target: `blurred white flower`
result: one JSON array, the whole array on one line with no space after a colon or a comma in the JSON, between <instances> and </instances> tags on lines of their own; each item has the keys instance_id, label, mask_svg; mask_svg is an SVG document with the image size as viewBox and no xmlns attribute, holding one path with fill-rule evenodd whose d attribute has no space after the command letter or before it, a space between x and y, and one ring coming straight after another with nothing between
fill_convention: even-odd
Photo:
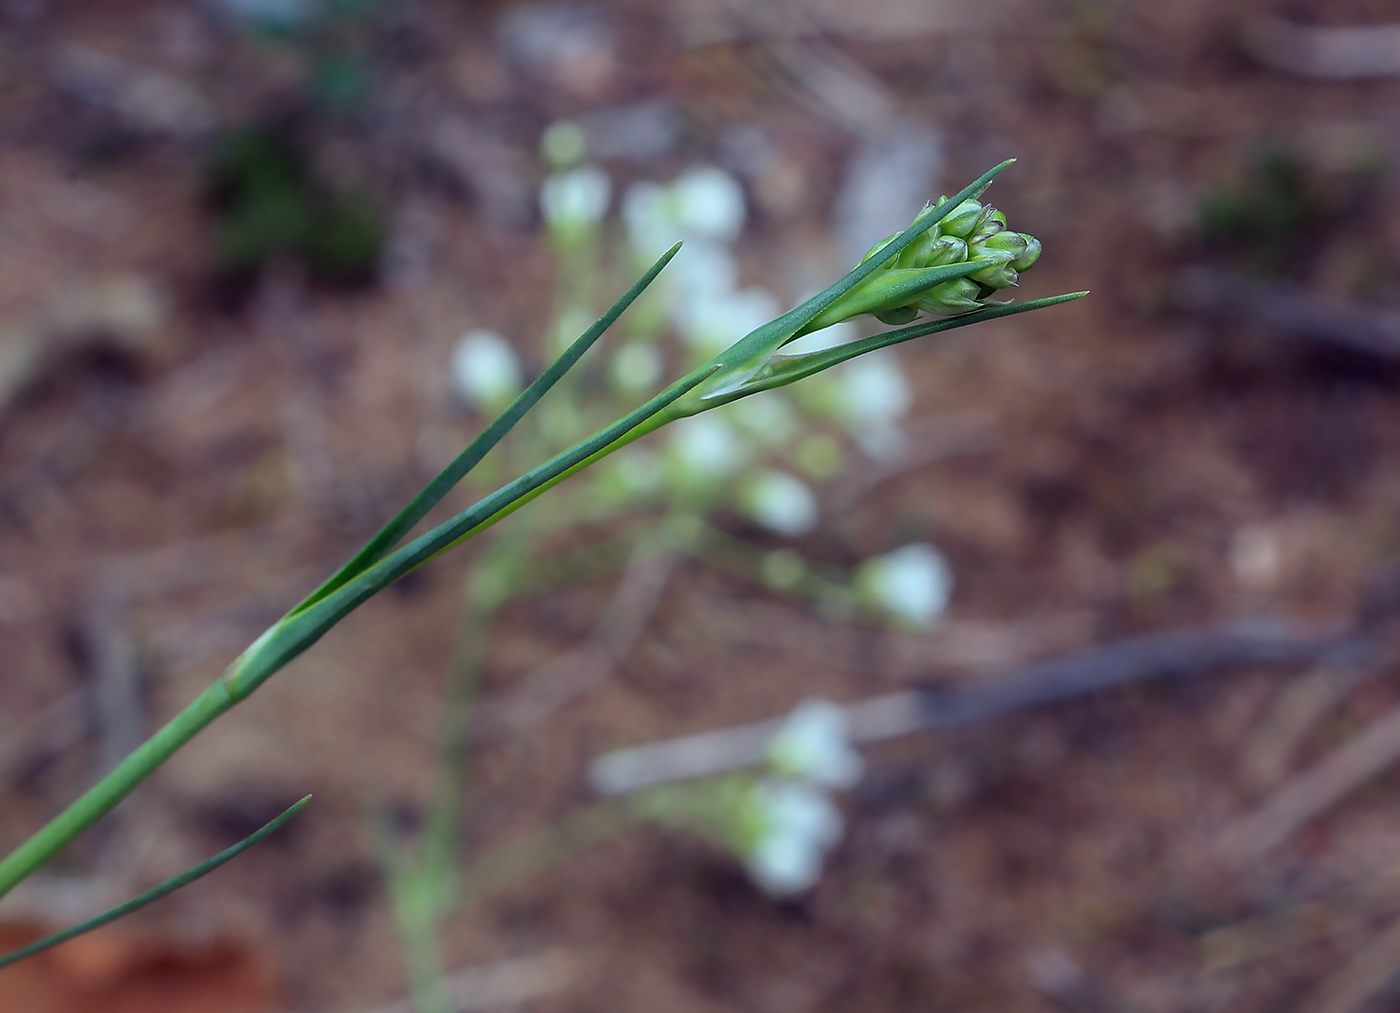
<instances>
[{"instance_id":1,"label":"blurred white flower","mask_svg":"<svg viewBox=\"0 0 1400 1013\"><path fill-rule=\"evenodd\" d=\"M662 185L649 181L638 181L627 188L622 201L622 216L629 240L636 251L645 259L653 261L683 237L669 211L666 190Z\"/></svg>"},{"instance_id":2,"label":"blurred white flower","mask_svg":"<svg viewBox=\"0 0 1400 1013\"><path fill-rule=\"evenodd\" d=\"M611 193L611 183L606 173L598 167L585 165L565 172L556 173L545 179L541 192L541 211L550 230L566 235L579 233L599 224L606 215Z\"/></svg>"},{"instance_id":3,"label":"blurred white flower","mask_svg":"<svg viewBox=\"0 0 1400 1013\"><path fill-rule=\"evenodd\" d=\"M662 480L662 468L660 460L654 452L644 447L631 446L615 453L596 468L600 490L611 503L630 503L651 498L660 491Z\"/></svg>"},{"instance_id":4,"label":"blurred white flower","mask_svg":"<svg viewBox=\"0 0 1400 1013\"><path fill-rule=\"evenodd\" d=\"M764 444L771 446L785 445L796 435L798 423L790 404L779 391L765 391L742 399L724 408L742 430Z\"/></svg>"},{"instance_id":5,"label":"blurred white flower","mask_svg":"<svg viewBox=\"0 0 1400 1013\"><path fill-rule=\"evenodd\" d=\"M744 458L744 448L731 426L711 412L679 420L671 425L671 437L668 449L672 462L686 484L711 484L730 475L742 466Z\"/></svg>"},{"instance_id":6,"label":"blurred white flower","mask_svg":"<svg viewBox=\"0 0 1400 1013\"><path fill-rule=\"evenodd\" d=\"M815 528L820 514L816 497L805 483L788 473L776 470L769 470L752 477L744 491L743 504L751 517L761 525L777 533L790 537L796 537L808 533Z\"/></svg>"},{"instance_id":7,"label":"blurred white flower","mask_svg":"<svg viewBox=\"0 0 1400 1013\"><path fill-rule=\"evenodd\" d=\"M651 345L633 342L618 349L612 361L611 370L614 383L625 392L632 392L648 390L656 386L661 378L664 364L660 351Z\"/></svg>"},{"instance_id":8,"label":"blurred white flower","mask_svg":"<svg viewBox=\"0 0 1400 1013\"><path fill-rule=\"evenodd\" d=\"M696 166L683 173L671 186L672 213L681 232L689 237L702 237L725 243L732 243L742 231L746 214L743 188L732 176L720 169L708 166Z\"/></svg>"},{"instance_id":9,"label":"blurred white flower","mask_svg":"<svg viewBox=\"0 0 1400 1013\"><path fill-rule=\"evenodd\" d=\"M836 372L840 386L842 409L848 429L869 456L882 460L897 459L904 451L904 437L898 426L898 421L911 407L912 397L907 381L896 357L891 353L862 356L846 364Z\"/></svg>"},{"instance_id":10,"label":"blurred white flower","mask_svg":"<svg viewBox=\"0 0 1400 1013\"><path fill-rule=\"evenodd\" d=\"M854 320L844 320L833 325L803 336L782 347L782 354L805 354L824 350L848 343L859 336L859 327Z\"/></svg>"},{"instance_id":11,"label":"blurred white flower","mask_svg":"<svg viewBox=\"0 0 1400 1013\"><path fill-rule=\"evenodd\" d=\"M478 329L464 334L459 340L451 356L451 374L455 392L469 406L496 410L501 408L519 393L523 385L521 368L513 347L498 333L490 330Z\"/></svg>"},{"instance_id":12,"label":"blurred white flower","mask_svg":"<svg viewBox=\"0 0 1400 1013\"><path fill-rule=\"evenodd\" d=\"M849 739L849 723L844 709L829 700L812 698L801 702L791 713L771 740L768 749L769 762L776 771L784 776L840 788L851 788L863 774L864 764L860 755L851 745Z\"/></svg>"},{"instance_id":13,"label":"blurred white flower","mask_svg":"<svg viewBox=\"0 0 1400 1013\"><path fill-rule=\"evenodd\" d=\"M735 179L716 167L699 166L689 169L668 187L647 180L632 184L625 193L622 204L622 215L630 242L642 257L649 259L657 257L676 242L684 240L688 245L703 244L726 246L734 241L742 230L746 214L743 189Z\"/></svg>"},{"instance_id":14,"label":"blurred white flower","mask_svg":"<svg viewBox=\"0 0 1400 1013\"><path fill-rule=\"evenodd\" d=\"M673 319L679 330L688 331L692 326L691 321L713 302L733 292L738 282L738 266L730 250L722 245L706 241L698 241L685 244L662 275L667 289L672 295L671 305Z\"/></svg>"},{"instance_id":15,"label":"blurred white flower","mask_svg":"<svg viewBox=\"0 0 1400 1013\"><path fill-rule=\"evenodd\" d=\"M931 626L947 608L954 582L952 570L941 553L929 543L913 543L884 555L868 559L859 567L856 577L857 592L868 606L881 610L912 626L925 628Z\"/></svg>"},{"instance_id":16,"label":"blurred white flower","mask_svg":"<svg viewBox=\"0 0 1400 1013\"><path fill-rule=\"evenodd\" d=\"M545 161L552 169L559 170L569 169L583 161L587 153L587 141L584 133L578 124L571 121L557 121L545 130L541 142L541 153Z\"/></svg>"},{"instance_id":17,"label":"blurred white flower","mask_svg":"<svg viewBox=\"0 0 1400 1013\"><path fill-rule=\"evenodd\" d=\"M823 791L805 784L787 781L766 781L756 785L754 800L759 831L744 858L752 876L761 888L775 896L792 896L811 888L818 881L825 852L839 840L843 827L840 811Z\"/></svg>"},{"instance_id":18,"label":"blurred white flower","mask_svg":"<svg viewBox=\"0 0 1400 1013\"><path fill-rule=\"evenodd\" d=\"M905 414L912 405L912 396L906 379L897 358L890 354L871 354L862 356L847 363L839 373L844 404L847 412L855 424L892 424Z\"/></svg>"},{"instance_id":19,"label":"blurred white flower","mask_svg":"<svg viewBox=\"0 0 1400 1013\"><path fill-rule=\"evenodd\" d=\"M687 343L705 355L716 353L728 347L753 330L771 320L779 314L779 304L772 294L762 288L750 288L739 291L719 292L691 301L681 327Z\"/></svg>"}]
</instances>

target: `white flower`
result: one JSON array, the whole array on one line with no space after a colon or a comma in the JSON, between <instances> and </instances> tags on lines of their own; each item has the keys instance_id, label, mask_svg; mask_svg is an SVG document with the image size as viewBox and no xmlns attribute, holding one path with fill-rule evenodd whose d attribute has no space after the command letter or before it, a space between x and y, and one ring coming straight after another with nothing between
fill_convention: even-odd
<instances>
[{"instance_id":1,"label":"white flower","mask_svg":"<svg viewBox=\"0 0 1400 1013\"><path fill-rule=\"evenodd\" d=\"M766 391L742 399L724 408L743 431L762 443L771 446L781 446L786 444L796 435L798 423L790 404L779 391Z\"/></svg>"},{"instance_id":2,"label":"white flower","mask_svg":"<svg viewBox=\"0 0 1400 1013\"><path fill-rule=\"evenodd\" d=\"M733 242L742 230L746 214L744 195L741 185L724 171L712 167L699 166L689 169L669 187L643 180L630 186L623 198L622 215L631 243L641 256L650 259L657 257L676 242L684 240L690 245L702 243L722 246Z\"/></svg>"},{"instance_id":3,"label":"white flower","mask_svg":"<svg viewBox=\"0 0 1400 1013\"><path fill-rule=\"evenodd\" d=\"M670 213L665 187L650 181L639 181L628 187L622 202L622 216L629 240L636 251L649 261L658 257L683 237Z\"/></svg>"},{"instance_id":4,"label":"white flower","mask_svg":"<svg viewBox=\"0 0 1400 1013\"><path fill-rule=\"evenodd\" d=\"M708 307L732 293L738 281L738 266L731 252L723 246L705 240L685 244L662 275L671 296L671 310L673 321L679 330L689 333L694 325L693 321L705 313Z\"/></svg>"},{"instance_id":5,"label":"white flower","mask_svg":"<svg viewBox=\"0 0 1400 1013\"><path fill-rule=\"evenodd\" d=\"M852 320L845 320L798 338L782 347L782 354L806 354L833 348L853 340L859 336L859 326Z\"/></svg>"},{"instance_id":6,"label":"white flower","mask_svg":"<svg viewBox=\"0 0 1400 1013\"><path fill-rule=\"evenodd\" d=\"M768 750L769 761L775 770L786 776L839 788L850 788L858 781L864 770L863 759L849 743L849 723L844 709L828 700L813 698L801 702L788 717L770 742Z\"/></svg>"},{"instance_id":7,"label":"white flower","mask_svg":"<svg viewBox=\"0 0 1400 1013\"><path fill-rule=\"evenodd\" d=\"M467 405L490 409L502 407L522 390L521 368L514 350L504 337L494 331L479 329L464 334L459 340L451 356L451 372L455 391Z\"/></svg>"},{"instance_id":8,"label":"white flower","mask_svg":"<svg viewBox=\"0 0 1400 1013\"><path fill-rule=\"evenodd\" d=\"M858 570L856 581L858 592L868 605L879 609L912 626L927 627L932 625L947 608L953 585L953 574L943 555L932 544L914 543L884 555L867 560Z\"/></svg>"},{"instance_id":9,"label":"white flower","mask_svg":"<svg viewBox=\"0 0 1400 1013\"><path fill-rule=\"evenodd\" d=\"M912 396L906 379L897 359L893 355L872 354L863 356L849 362L839 371L844 407L853 424L857 426L893 424L908 411L912 404Z\"/></svg>"},{"instance_id":10,"label":"white flower","mask_svg":"<svg viewBox=\"0 0 1400 1013\"><path fill-rule=\"evenodd\" d=\"M897 358L892 355L871 354L851 361L837 372L841 395L842 410L849 430L866 453L879 460L895 460L904 452L905 438L898 426L898 421L912 405L912 395Z\"/></svg>"},{"instance_id":11,"label":"white flower","mask_svg":"<svg viewBox=\"0 0 1400 1013\"><path fill-rule=\"evenodd\" d=\"M673 216L681 231L690 237L703 237L726 243L734 242L742 230L746 214L743 188L732 176L720 169L707 166L697 166L688 170L673 183L670 189Z\"/></svg>"},{"instance_id":12,"label":"white flower","mask_svg":"<svg viewBox=\"0 0 1400 1013\"><path fill-rule=\"evenodd\" d=\"M654 497L661 488L662 474L661 462L655 453L644 447L631 446L615 453L596 468L600 489L611 502L629 503Z\"/></svg>"},{"instance_id":13,"label":"white flower","mask_svg":"<svg viewBox=\"0 0 1400 1013\"><path fill-rule=\"evenodd\" d=\"M840 811L823 791L805 784L788 781L765 781L756 786L754 799L760 828L744 859L757 884L773 896L791 896L811 888L818 881L825 852L839 840L843 827Z\"/></svg>"},{"instance_id":14,"label":"white flower","mask_svg":"<svg viewBox=\"0 0 1400 1013\"><path fill-rule=\"evenodd\" d=\"M581 163L587 154L587 141L583 130L573 121L557 121L545 130L541 142L541 153L548 165L555 169L566 169Z\"/></svg>"},{"instance_id":15,"label":"white flower","mask_svg":"<svg viewBox=\"0 0 1400 1013\"><path fill-rule=\"evenodd\" d=\"M788 473L776 470L769 470L756 475L748 484L743 497L743 502L750 516L760 524L777 533L791 537L796 537L808 533L815 528L820 514L816 498L805 483Z\"/></svg>"},{"instance_id":16,"label":"white flower","mask_svg":"<svg viewBox=\"0 0 1400 1013\"><path fill-rule=\"evenodd\" d=\"M544 182L541 192L541 208L545 221L552 231L565 234L578 233L596 226L606 215L611 193L611 184L607 173L595 166L582 166L575 169L551 175Z\"/></svg>"},{"instance_id":17,"label":"white flower","mask_svg":"<svg viewBox=\"0 0 1400 1013\"><path fill-rule=\"evenodd\" d=\"M619 348L613 359L611 371L614 382L624 391L632 392L650 389L656 386L661 377L664 365L660 351L649 344L633 342Z\"/></svg>"},{"instance_id":18,"label":"white flower","mask_svg":"<svg viewBox=\"0 0 1400 1013\"><path fill-rule=\"evenodd\" d=\"M710 484L731 474L742 466L744 455L742 446L731 426L712 414L703 414L679 420L672 424L669 451L672 461L687 484Z\"/></svg>"},{"instance_id":19,"label":"white flower","mask_svg":"<svg viewBox=\"0 0 1400 1013\"><path fill-rule=\"evenodd\" d=\"M692 299L681 326L687 343L702 353L716 353L730 346L756 328L768 322L779 314L779 304L772 294L762 288L751 288L743 290L715 293L699 299Z\"/></svg>"}]
</instances>

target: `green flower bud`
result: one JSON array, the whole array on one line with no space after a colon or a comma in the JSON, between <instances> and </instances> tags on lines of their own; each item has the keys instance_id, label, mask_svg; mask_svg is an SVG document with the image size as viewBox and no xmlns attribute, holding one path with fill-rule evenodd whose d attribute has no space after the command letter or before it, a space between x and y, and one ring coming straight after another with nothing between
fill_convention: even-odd
<instances>
[{"instance_id":1,"label":"green flower bud","mask_svg":"<svg viewBox=\"0 0 1400 1013\"><path fill-rule=\"evenodd\" d=\"M979 308L981 304L978 300L979 285L967 278L958 278L936 286L921 297L916 304L918 308L927 312L945 316L965 313Z\"/></svg>"},{"instance_id":2,"label":"green flower bud","mask_svg":"<svg viewBox=\"0 0 1400 1013\"><path fill-rule=\"evenodd\" d=\"M1018 282L1018 275L1008 259L1007 262L980 270L967 277L971 280L993 289L1002 289L1016 286Z\"/></svg>"},{"instance_id":3,"label":"green flower bud","mask_svg":"<svg viewBox=\"0 0 1400 1013\"><path fill-rule=\"evenodd\" d=\"M1040 257L1042 246L1041 242L1034 237L1027 234L1020 234L1026 241L1026 250L1012 262L1013 269L1023 273L1034 265Z\"/></svg>"},{"instance_id":4,"label":"green flower bud","mask_svg":"<svg viewBox=\"0 0 1400 1013\"><path fill-rule=\"evenodd\" d=\"M969 245L969 259L1000 259L1003 254L1007 261L1014 261L1025 253L1028 245L1027 237L1017 232L999 231L990 234L983 232Z\"/></svg>"},{"instance_id":5,"label":"green flower bud","mask_svg":"<svg viewBox=\"0 0 1400 1013\"><path fill-rule=\"evenodd\" d=\"M930 229L906 249L899 257L896 266L903 268L922 268L962 262L967 259L967 244L957 237L941 235L937 229Z\"/></svg>"},{"instance_id":6,"label":"green flower bud","mask_svg":"<svg viewBox=\"0 0 1400 1013\"><path fill-rule=\"evenodd\" d=\"M892 262L886 265L891 268L917 268L929 266L928 261L940 236L936 229L931 229L921 235Z\"/></svg>"},{"instance_id":7,"label":"green flower bud","mask_svg":"<svg viewBox=\"0 0 1400 1013\"><path fill-rule=\"evenodd\" d=\"M968 277L995 290L1015 286L1019 277L1013 263L1026 253L1028 245L1026 237L1019 233L1003 231L988 234L984 233L969 248L969 257L975 259L990 259L996 261L996 265L977 271Z\"/></svg>"},{"instance_id":8,"label":"green flower bud","mask_svg":"<svg viewBox=\"0 0 1400 1013\"><path fill-rule=\"evenodd\" d=\"M998 209L986 205L984 209L983 221L979 225L978 232L999 232L1006 229L1006 220L1005 213Z\"/></svg>"},{"instance_id":9,"label":"green flower bud","mask_svg":"<svg viewBox=\"0 0 1400 1013\"><path fill-rule=\"evenodd\" d=\"M984 221L985 208L975 200L966 200L942 219L937 225L942 233L965 239L973 234Z\"/></svg>"},{"instance_id":10,"label":"green flower bud","mask_svg":"<svg viewBox=\"0 0 1400 1013\"><path fill-rule=\"evenodd\" d=\"M865 312L894 327L912 322L921 310L940 315L960 314L981 307L994 291L1017 285L1020 272L1035 264L1041 245L1033 237L1006 229L1006 213L971 198L948 210L949 197L942 197L919 212L916 223L942 209L949 212L867 280L813 320L804 333ZM925 289L916 285L918 271L961 264L972 260L989 262L970 275ZM898 238L898 234L887 237L873 246L861 261L870 260Z\"/></svg>"},{"instance_id":11,"label":"green flower bud","mask_svg":"<svg viewBox=\"0 0 1400 1013\"><path fill-rule=\"evenodd\" d=\"M955 236L943 236L935 243L925 266L939 266L964 262L969 259L969 252L967 243Z\"/></svg>"},{"instance_id":12,"label":"green flower bud","mask_svg":"<svg viewBox=\"0 0 1400 1013\"><path fill-rule=\"evenodd\" d=\"M864 263L877 254L899 236L899 233L894 233L873 245L861 259L860 263Z\"/></svg>"}]
</instances>

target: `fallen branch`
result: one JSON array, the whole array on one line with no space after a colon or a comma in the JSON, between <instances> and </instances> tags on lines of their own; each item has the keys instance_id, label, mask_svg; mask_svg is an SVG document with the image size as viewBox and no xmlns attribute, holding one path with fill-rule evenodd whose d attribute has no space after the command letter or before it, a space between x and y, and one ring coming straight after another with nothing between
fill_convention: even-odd
<instances>
[{"instance_id":1,"label":"fallen branch","mask_svg":"<svg viewBox=\"0 0 1400 1013\"><path fill-rule=\"evenodd\" d=\"M1234 274L1195 266L1178 273L1173 291L1178 308L1269 328L1282 336L1391 361L1400 361L1400 312L1322 297L1293 286L1256 282Z\"/></svg>"},{"instance_id":2,"label":"fallen branch","mask_svg":"<svg viewBox=\"0 0 1400 1013\"><path fill-rule=\"evenodd\" d=\"M845 706L852 741L863 744L921 731L951 729L1030 707L1063 701L1150 679L1181 677L1242 665L1350 660L1364 656L1370 649L1369 638L1320 634L1279 624L1230 627L1222 630L1177 631L1134 638L1031 666L1003 679L956 688L920 688L873 698ZM782 719L772 720L618 750L595 759L589 770L590 784L603 795L619 795L670 781L709 776L761 763Z\"/></svg>"},{"instance_id":3,"label":"fallen branch","mask_svg":"<svg viewBox=\"0 0 1400 1013\"><path fill-rule=\"evenodd\" d=\"M1400 25L1325 27L1306 26L1276 17L1257 17L1246 23L1242 40L1248 53L1265 66L1308 77L1337 80L1400 76Z\"/></svg>"}]
</instances>

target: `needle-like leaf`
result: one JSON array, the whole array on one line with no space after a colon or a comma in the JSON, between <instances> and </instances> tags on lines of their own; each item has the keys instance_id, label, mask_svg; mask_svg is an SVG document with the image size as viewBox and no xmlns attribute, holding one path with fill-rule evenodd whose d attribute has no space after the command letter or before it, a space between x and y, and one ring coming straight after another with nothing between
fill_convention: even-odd
<instances>
[{"instance_id":1,"label":"needle-like leaf","mask_svg":"<svg viewBox=\"0 0 1400 1013\"><path fill-rule=\"evenodd\" d=\"M213 871L263 840L293 818L309 801L311 796L307 795L253 834L202 863L110 910L69 928L50 935L0 957L0 969L103 926L134 912L178 890Z\"/></svg>"},{"instance_id":2,"label":"needle-like leaf","mask_svg":"<svg viewBox=\"0 0 1400 1013\"><path fill-rule=\"evenodd\" d=\"M682 244L676 243L541 375L457 457L357 552L355 556L292 610L293 614L305 610L381 559L462 479L565 374L651 283L677 253Z\"/></svg>"}]
</instances>

